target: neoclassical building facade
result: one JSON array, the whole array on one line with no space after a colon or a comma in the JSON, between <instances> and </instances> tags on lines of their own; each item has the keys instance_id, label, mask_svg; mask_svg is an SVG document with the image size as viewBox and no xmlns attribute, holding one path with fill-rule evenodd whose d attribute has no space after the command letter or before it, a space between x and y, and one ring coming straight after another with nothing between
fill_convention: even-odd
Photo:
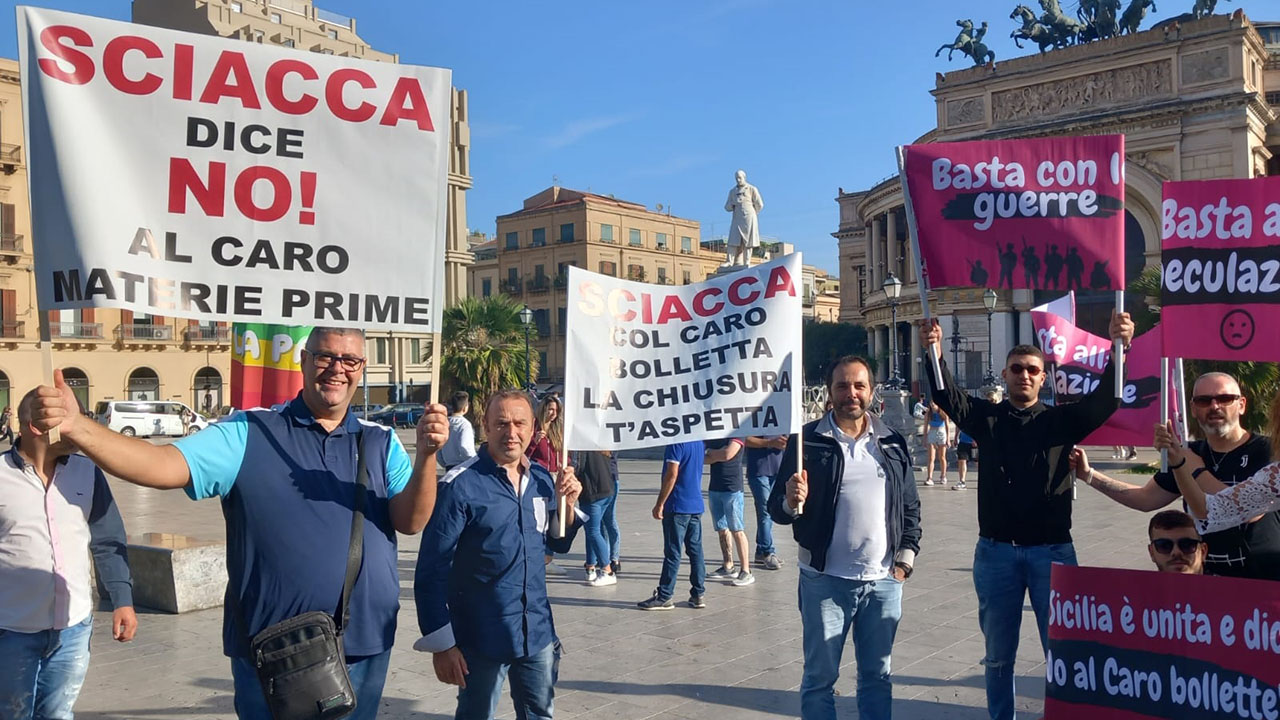
<instances>
[{"instance_id":1,"label":"neoclassical building facade","mask_svg":"<svg viewBox=\"0 0 1280 720\"><path fill-rule=\"evenodd\" d=\"M1179 23L1169 21L1143 32L936 76L937 126L916 143L1122 133L1126 136L1126 273L1130 281L1148 265L1159 264L1161 187L1164 181L1251 177L1280 173L1280 23L1254 23L1240 11ZM921 354L914 324L922 316L900 182L896 176L865 190L838 193L839 229L833 234L839 244L843 321L865 325L882 379L888 376L895 331L898 372L918 390ZM945 354L962 386L978 388L991 362L997 372L1009 347L1033 340L1029 308L1057 294L1026 290L1001 290L990 318L979 288L944 288L930 291L930 307L943 328ZM1079 325L1103 335L1114 295L1083 293L1077 299ZM890 272L904 283L896 309L897 328L883 285ZM1130 292L1127 304L1144 302Z\"/></svg>"}]
</instances>

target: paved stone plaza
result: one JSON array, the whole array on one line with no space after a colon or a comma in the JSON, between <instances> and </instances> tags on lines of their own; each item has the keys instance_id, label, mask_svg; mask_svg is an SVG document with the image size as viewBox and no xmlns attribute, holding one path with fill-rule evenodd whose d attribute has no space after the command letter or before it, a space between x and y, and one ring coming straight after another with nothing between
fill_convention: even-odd
<instances>
[{"instance_id":1,"label":"paved stone plaza","mask_svg":"<svg viewBox=\"0 0 1280 720\"><path fill-rule=\"evenodd\" d=\"M741 589L709 580L706 610L678 606L669 612L643 612L634 606L654 589L661 562L661 528L650 516L661 464L656 460L628 459L621 461L622 485L619 507L624 568L618 586L593 589L582 584L582 543L561 563L572 571L571 578L551 578L549 585L558 631L567 652L561 663L556 706L558 718L658 718L702 720L797 716L802 663L799 616L797 612L795 546L786 527L776 535L786 566L780 571L757 570L757 583ZM981 661L983 647L970 571L976 530L976 492L922 486L923 549L904 594L903 618L894 652L895 718L986 718ZM229 663L220 651L221 608L178 616L140 611L138 639L122 646L109 640L109 612L97 613L92 665L76 711L83 720L174 718L186 720L233 717ZM429 657L410 650L417 633L412 587L417 542L402 537L400 556L403 593L399 628L380 718L452 718L455 690L436 681ZM1082 485L1075 513L1075 542L1081 564L1146 568L1145 515L1121 507ZM191 502L180 491L152 491L112 481L130 533L167 532L220 541L225 535L219 506L216 501ZM1038 717L1043 691L1039 645L1029 604L1023 617L1018 707ZM842 717L855 717L853 652L846 653L837 706ZM719 549L708 518L704 517L704 549L710 569L719 563ZM1113 468L1107 449L1092 453L1099 468ZM677 601L687 596L687 567L677 589ZM514 717L505 698L498 717ZM1154 459L1149 449L1139 460Z\"/></svg>"}]
</instances>

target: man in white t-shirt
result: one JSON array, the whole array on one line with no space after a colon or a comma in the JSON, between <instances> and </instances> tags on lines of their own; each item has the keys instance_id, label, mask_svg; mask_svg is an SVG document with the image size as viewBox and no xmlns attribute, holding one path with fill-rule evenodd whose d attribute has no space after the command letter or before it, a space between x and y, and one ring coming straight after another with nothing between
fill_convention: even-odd
<instances>
[{"instance_id":1,"label":"man in white t-shirt","mask_svg":"<svg viewBox=\"0 0 1280 720\"><path fill-rule=\"evenodd\" d=\"M474 429L466 415L469 410L469 394L464 391L457 391L450 397L449 439L438 453L438 461L446 471L476 455Z\"/></svg>"}]
</instances>

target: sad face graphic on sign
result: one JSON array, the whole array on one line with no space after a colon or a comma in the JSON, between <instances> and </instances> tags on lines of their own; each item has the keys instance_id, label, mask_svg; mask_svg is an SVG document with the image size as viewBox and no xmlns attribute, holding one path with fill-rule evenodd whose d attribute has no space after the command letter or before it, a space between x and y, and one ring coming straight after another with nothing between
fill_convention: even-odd
<instances>
[{"instance_id":1,"label":"sad face graphic on sign","mask_svg":"<svg viewBox=\"0 0 1280 720\"><path fill-rule=\"evenodd\" d=\"M1241 309L1235 309L1226 314L1220 326L1220 336L1224 344L1232 350L1240 350L1249 345L1254 338L1255 330L1254 318L1246 311Z\"/></svg>"}]
</instances>

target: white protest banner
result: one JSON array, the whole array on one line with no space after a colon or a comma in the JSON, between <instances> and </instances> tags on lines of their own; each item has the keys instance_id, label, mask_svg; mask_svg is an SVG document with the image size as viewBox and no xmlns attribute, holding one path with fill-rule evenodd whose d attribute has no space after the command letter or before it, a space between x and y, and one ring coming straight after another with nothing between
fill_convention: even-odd
<instances>
[{"instance_id":1,"label":"white protest banner","mask_svg":"<svg viewBox=\"0 0 1280 720\"><path fill-rule=\"evenodd\" d=\"M801 259L798 253L768 263L718 276L705 282L675 287L637 283L569 267L565 398L567 447L574 450L608 450L637 448L704 439L797 433L804 423L801 408Z\"/></svg>"},{"instance_id":2,"label":"white protest banner","mask_svg":"<svg viewBox=\"0 0 1280 720\"><path fill-rule=\"evenodd\" d=\"M450 124L450 71L365 61L20 6L18 24L38 294L42 311L102 306L205 320L439 331Z\"/></svg>"}]
</instances>

